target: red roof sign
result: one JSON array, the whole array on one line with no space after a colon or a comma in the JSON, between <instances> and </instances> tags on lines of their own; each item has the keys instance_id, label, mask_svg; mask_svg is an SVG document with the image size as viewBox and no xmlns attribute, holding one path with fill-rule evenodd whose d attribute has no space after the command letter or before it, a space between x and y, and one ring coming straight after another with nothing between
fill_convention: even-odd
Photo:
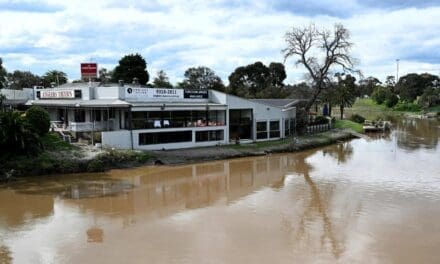
<instances>
[{"instance_id":1,"label":"red roof sign","mask_svg":"<svg viewBox=\"0 0 440 264\"><path fill-rule=\"evenodd\" d=\"M97 63L81 63L81 73L82 79L92 78L96 78L97 76Z\"/></svg>"}]
</instances>

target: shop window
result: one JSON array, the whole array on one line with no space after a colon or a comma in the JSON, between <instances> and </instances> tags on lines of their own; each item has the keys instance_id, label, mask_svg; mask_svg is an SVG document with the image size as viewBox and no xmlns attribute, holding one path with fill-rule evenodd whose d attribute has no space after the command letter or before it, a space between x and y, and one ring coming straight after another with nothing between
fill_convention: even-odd
<instances>
[{"instance_id":1,"label":"shop window","mask_svg":"<svg viewBox=\"0 0 440 264\"><path fill-rule=\"evenodd\" d=\"M139 136L139 145L165 144L171 143L190 142L192 141L192 131L180 131L178 132L168 132L146 133L140 133Z\"/></svg>"},{"instance_id":2,"label":"shop window","mask_svg":"<svg viewBox=\"0 0 440 264\"><path fill-rule=\"evenodd\" d=\"M220 141L224 140L224 131L222 130L212 130L210 131L197 131L196 134L196 142L215 141Z\"/></svg>"},{"instance_id":3,"label":"shop window","mask_svg":"<svg viewBox=\"0 0 440 264\"><path fill-rule=\"evenodd\" d=\"M270 121L270 138L279 138L280 136L280 130L279 121Z\"/></svg>"},{"instance_id":4,"label":"shop window","mask_svg":"<svg viewBox=\"0 0 440 264\"><path fill-rule=\"evenodd\" d=\"M263 122L257 122L257 139L267 139L268 132L267 131L267 122L265 121L261 121Z\"/></svg>"}]
</instances>

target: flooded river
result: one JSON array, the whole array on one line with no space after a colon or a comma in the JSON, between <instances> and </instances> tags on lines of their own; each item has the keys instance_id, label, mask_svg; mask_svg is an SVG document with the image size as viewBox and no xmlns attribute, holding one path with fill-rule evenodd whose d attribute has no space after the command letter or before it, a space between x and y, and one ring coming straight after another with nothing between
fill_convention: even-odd
<instances>
[{"instance_id":1,"label":"flooded river","mask_svg":"<svg viewBox=\"0 0 440 264\"><path fill-rule=\"evenodd\" d=\"M407 120L395 121L395 128L391 134L353 140L322 148L296 153L210 162L192 165L147 167L125 170L115 170L108 173L36 178L0 187L0 263L325 263L440 263L440 122L433 120Z\"/></svg>"}]
</instances>

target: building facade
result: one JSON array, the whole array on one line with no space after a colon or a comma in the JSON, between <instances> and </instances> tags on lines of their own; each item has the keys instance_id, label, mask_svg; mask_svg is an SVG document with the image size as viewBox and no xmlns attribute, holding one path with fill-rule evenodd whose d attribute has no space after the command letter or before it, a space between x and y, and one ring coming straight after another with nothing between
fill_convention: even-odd
<instances>
[{"instance_id":1,"label":"building facade","mask_svg":"<svg viewBox=\"0 0 440 264\"><path fill-rule=\"evenodd\" d=\"M294 133L296 110L293 104L296 100L249 100L213 90L199 90L152 88L141 87L137 85L101 85L97 83L74 83L48 89L34 89L34 95L33 100L28 100L27 105L38 105L48 110L52 123L52 128L60 133L68 135L75 139L84 139L91 143L100 143L105 147L125 149L154 150L210 146L222 144L241 143L269 140L274 140L287 137Z\"/></svg>"}]
</instances>

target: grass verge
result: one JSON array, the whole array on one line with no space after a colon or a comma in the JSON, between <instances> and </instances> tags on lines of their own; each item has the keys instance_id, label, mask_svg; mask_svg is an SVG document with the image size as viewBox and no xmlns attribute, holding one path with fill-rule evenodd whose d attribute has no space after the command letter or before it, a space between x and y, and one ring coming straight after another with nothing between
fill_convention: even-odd
<instances>
[{"instance_id":1,"label":"grass verge","mask_svg":"<svg viewBox=\"0 0 440 264\"><path fill-rule=\"evenodd\" d=\"M358 133L362 133L363 132L363 128L362 124L357 123L349 120L336 120L334 127L340 129L351 129Z\"/></svg>"}]
</instances>

